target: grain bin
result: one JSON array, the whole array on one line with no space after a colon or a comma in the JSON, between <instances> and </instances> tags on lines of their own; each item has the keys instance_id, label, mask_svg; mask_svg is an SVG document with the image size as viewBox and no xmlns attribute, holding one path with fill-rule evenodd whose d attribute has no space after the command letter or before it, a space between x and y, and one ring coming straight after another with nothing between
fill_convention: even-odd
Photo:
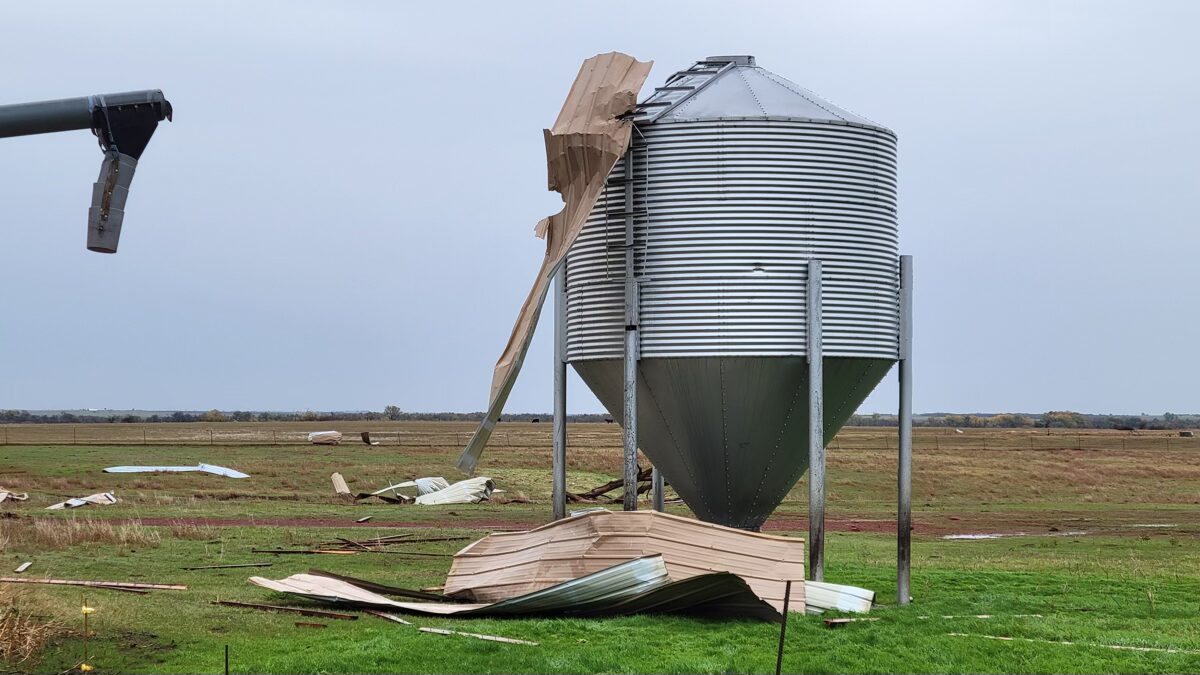
<instances>
[{"instance_id":1,"label":"grain bin","mask_svg":"<svg viewBox=\"0 0 1200 675\"><path fill-rule=\"evenodd\" d=\"M824 442L828 442L898 359L900 330L895 133L755 65L753 56L711 57L675 74L640 105L631 149L615 169L566 261L566 359L614 416L623 415L623 349L629 326L625 312L627 251L632 249L637 317L637 437L640 447L700 518L724 525L758 528L808 468L807 270L811 259L822 262L822 306Z\"/></svg>"}]
</instances>

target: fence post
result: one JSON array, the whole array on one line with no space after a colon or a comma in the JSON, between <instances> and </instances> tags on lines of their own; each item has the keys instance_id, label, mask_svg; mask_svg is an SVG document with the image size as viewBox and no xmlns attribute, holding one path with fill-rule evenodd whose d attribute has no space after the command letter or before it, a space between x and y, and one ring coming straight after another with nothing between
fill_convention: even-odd
<instances>
[{"instance_id":1,"label":"fence post","mask_svg":"<svg viewBox=\"0 0 1200 675\"><path fill-rule=\"evenodd\" d=\"M143 446L147 446L147 431L145 427L143 427Z\"/></svg>"},{"instance_id":2,"label":"fence post","mask_svg":"<svg viewBox=\"0 0 1200 675\"><path fill-rule=\"evenodd\" d=\"M213 430L211 429L209 430L210 434L210 446L213 445Z\"/></svg>"},{"instance_id":3,"label":"fence post","mask_svg":"<svg viewBox=\"0 0 1200 675\"><path fill-rule=\"evenodd\" d=\"M276 430L272 429L272 444L274 445L278 445L276 435Z\"/></svg>"}]
</instances>

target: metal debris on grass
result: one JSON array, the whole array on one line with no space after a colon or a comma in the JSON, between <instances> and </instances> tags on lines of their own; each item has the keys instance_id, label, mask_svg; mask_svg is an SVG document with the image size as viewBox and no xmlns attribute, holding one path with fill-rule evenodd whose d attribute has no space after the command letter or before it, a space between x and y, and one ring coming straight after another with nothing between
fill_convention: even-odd
<instances>
[{"instance_id":1,"label":"metal debris on grass","mask_svg":"<svg viewBox=\"0 0 1200 675\"><path fill-rule=\"evenodd\" d=\"M1035 643L1102 648L1143 652L1152 652L1174 654L1200 654L1200 650L1192 650L1179 648L1149 647L1126 645L1120 645L1053 640L1017 637L998 636L979 634L955 633L947 633L946 636L961 637L970 637L1002 641L1018 641Z\"/></svg>"},{"instance_id":2,"label":"metal debris on grass","mask_svg":"<svg viewBox=\"0 0 1200 675\"><path fill-rule=\"evenodd\" d=\"M777 610L782 610L786 581L793 581L792 603L798 612L805 607L804 564L805 541L801 538L755 533L655 511L620 512L596 511L557 521L527 531L492 533L457 553L445 584L446 595L467 597L482 602L492 602L536 590L607 568L617 563L661 553L673 581L711 572L727 572L740 576L759 597Z\"/></svg>"},{"instance_id":3,"label":"metal debris on grass","mask_svg":"<svg viewBox=\"0 0 1200 675\"><path fill-rule=\"evenodd\" d=\"M103 471L107 473L167 473L200 472L232 478L250 478L248 474L232 469L203 463L199 463L195 466L118 466L105 468Z\"/></svg>"},{"instance_id":4,"label":"metal debris on grass","mask_svg":"<svg viewBox=\"0 0 1200 675\"><path fill-rule=\"evenodd\" d=\"M483 640L499 642L511 644L519 644L533 646L540 646L537 642L523 640L498 636L458 631L438 628L426 627L421 627L417 630L421 632L444 635L452 635L470 637Z\"/></svg>"},{"instance_id":5,"label":"metal debris on grass","mask_svg":"<svg viewBox=\"0 0 1200 675\"><path fill-rule=\"evenodd\" d=\"M76 586L106 588L117 590L147 591L152 590L188 590L186 585L127 582L113 581L72 580L56 579L0 577L0 583L20 583Z\"/></svg>"},{"instance_id":6,"label":"metal debris on grass","mask_svg":"<svg viewBox=\"0 0 1200 675\"><path fill-rule=\"evenodd\" d=\"M71 499L46 507L47 510L55 510L69 508L76 508L90 504L97 505L109 505L117 503L119 501L112 492L103 492L83 497Z\"/></svg>"},{"instance_id":7,"label":"metal debris on grass","mask_svg":"<svg viewBox=\"0 0 1200 675\"><path fill-rule=\"evenodd\" d=\"M325 602L391 609L436 616L491 617L539 615L558 616L611 616L644 613L690 613L703 615L754 618L778 621L782 618L778 610L758 597L741 577L723 572L703 574L672 582L662 555L653 555L623 562L587 575L496 602L472 603L437 602L399 602L340 579L306 574L293 575L279 581L251 576L250 583L271 590Z\"/></svg>"},{"instance_id":8,"label":"metal debris on grass","mask_svg":"<svg viewBox=\"0 0 1200 675\"><path fill-rule=\"evenodd\" d=\"M852 586L824 582L804 581L807 614L820 614L827 610L861 613L869 612L874 602L875 592L870 590Z\"/></svg>"},{"instance_id":9,"label":"metal debris on grass","mask_svg":"<svg viewBox=\"0 0 1200 675\"><path fill-rule=\"evenodd\" d=\"M0 502L3 502L7 500L20 501L24 501L28 499L28 493L19 493L8 490L4 488L0 488Z\"/></svg>"}]
</instances>

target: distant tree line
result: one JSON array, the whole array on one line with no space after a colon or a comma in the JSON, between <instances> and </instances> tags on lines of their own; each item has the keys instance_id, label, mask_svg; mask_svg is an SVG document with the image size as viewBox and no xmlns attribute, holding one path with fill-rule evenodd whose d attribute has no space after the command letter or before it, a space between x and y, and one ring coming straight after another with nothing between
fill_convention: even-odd
<instances>
[{"instance_id":1,"label":"distant tree line","mask_svg":"<svg viewBox=\"0 0 1200 675\"><path fill-rule=\"evenodd\" d=\"M239 422L350 421L452 421L478 422L484 418L485 412L458 413L454 412L423 413L402 411L396 406L386 406L383 411L316 411L286 412L256 411L223 411L215 409L204 412L191 412L179 411L166 414L137 415L133 414L106 414L102 411L77 414L67 412L43 413L24 410L0 410L0 424L36 423L41 424L53 423L74 424L99 423ZM552 422L553 416L549 413L516 413L502 415L501 422ZM603 414L568 414L569 422L612 422L611 416Z\"/></svg>"},{"instance_id":2,"label":"distant tree line","mask_svg":"<svg viewBox=\"0 0 1200 675\"><path fill-rule=\"evenodd\" d=\"M976 414L933 414L914 417L914 427L992 428L1057 428L1080 429L1156 430L1164 430L1190 428L1200 425L1200 415L1183 415L1167 412L1160 416L1136 415L1111 415L1089 414L1070 411L1049 411L1036 416L1025 414L1007 413L990 415ZM847 422L848 426L897 426L897 417L893 415L856 415Z\"/></svg>"},{"instance_id":3,"label":"distant tree line","mask_svg":"<svg viewBox=\"0 0 1200 675\"><path fill-rule=\"evenodd\" d=\"M483 419L484 412L461 413L451 412L426 413L402 411L398 406L390 405L379 411L305 411L297 412L237 411L177 412L147 415L91 413L87 414L30 412L25 410L0 410L0 424L33 423L139 423L203 422L384 421L446 421L477 422ZM992 428L1058 428L1083 429L1163 430L1200 427L1200 415L1183 415L1167 412L1160 416L1139 415L1127 416L1087 414L1069 411L1050 411L1039 415L1008 413L990 415L941 413L914 417L914 427ZM898 425L896 415L856 415L850 417L847 425L889 427ZM551 413L515 413L502 415L501 421L509 422L552 422ZM567 416L569 422L613 422L612 416L604 414L576 414Z\"/></svg>"}]
</instances>

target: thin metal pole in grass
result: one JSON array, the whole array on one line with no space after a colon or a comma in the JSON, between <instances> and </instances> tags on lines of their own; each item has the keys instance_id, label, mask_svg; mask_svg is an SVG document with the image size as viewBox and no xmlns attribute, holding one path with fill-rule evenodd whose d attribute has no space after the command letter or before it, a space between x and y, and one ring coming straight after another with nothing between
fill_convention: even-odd
<instances>
[{"instance_id":1,"label":"thin metal pole in grass","mask_svg":"<svg viewBox=\"0 0 1200 675\"><path fill-rule=\"evenodd\" d=\"M785 586L785 595L783 605L783 618L779 638L777 653L777 660L775 672L776 675L781 675L786 632L788 620L791 587L793 581L787 580Z\"/></svg>"},{"instance_id":2,"label":"thin metal pole in grass","mask_svg":"<svg viewBox=\"0 0 1200 675\"><path fill-rule=\"evenodd\" d=\"M225 644L224 649L224 671L225 675L229 675L230 671L229 666L229 646Z\"/></svg>"}]
</instances>

